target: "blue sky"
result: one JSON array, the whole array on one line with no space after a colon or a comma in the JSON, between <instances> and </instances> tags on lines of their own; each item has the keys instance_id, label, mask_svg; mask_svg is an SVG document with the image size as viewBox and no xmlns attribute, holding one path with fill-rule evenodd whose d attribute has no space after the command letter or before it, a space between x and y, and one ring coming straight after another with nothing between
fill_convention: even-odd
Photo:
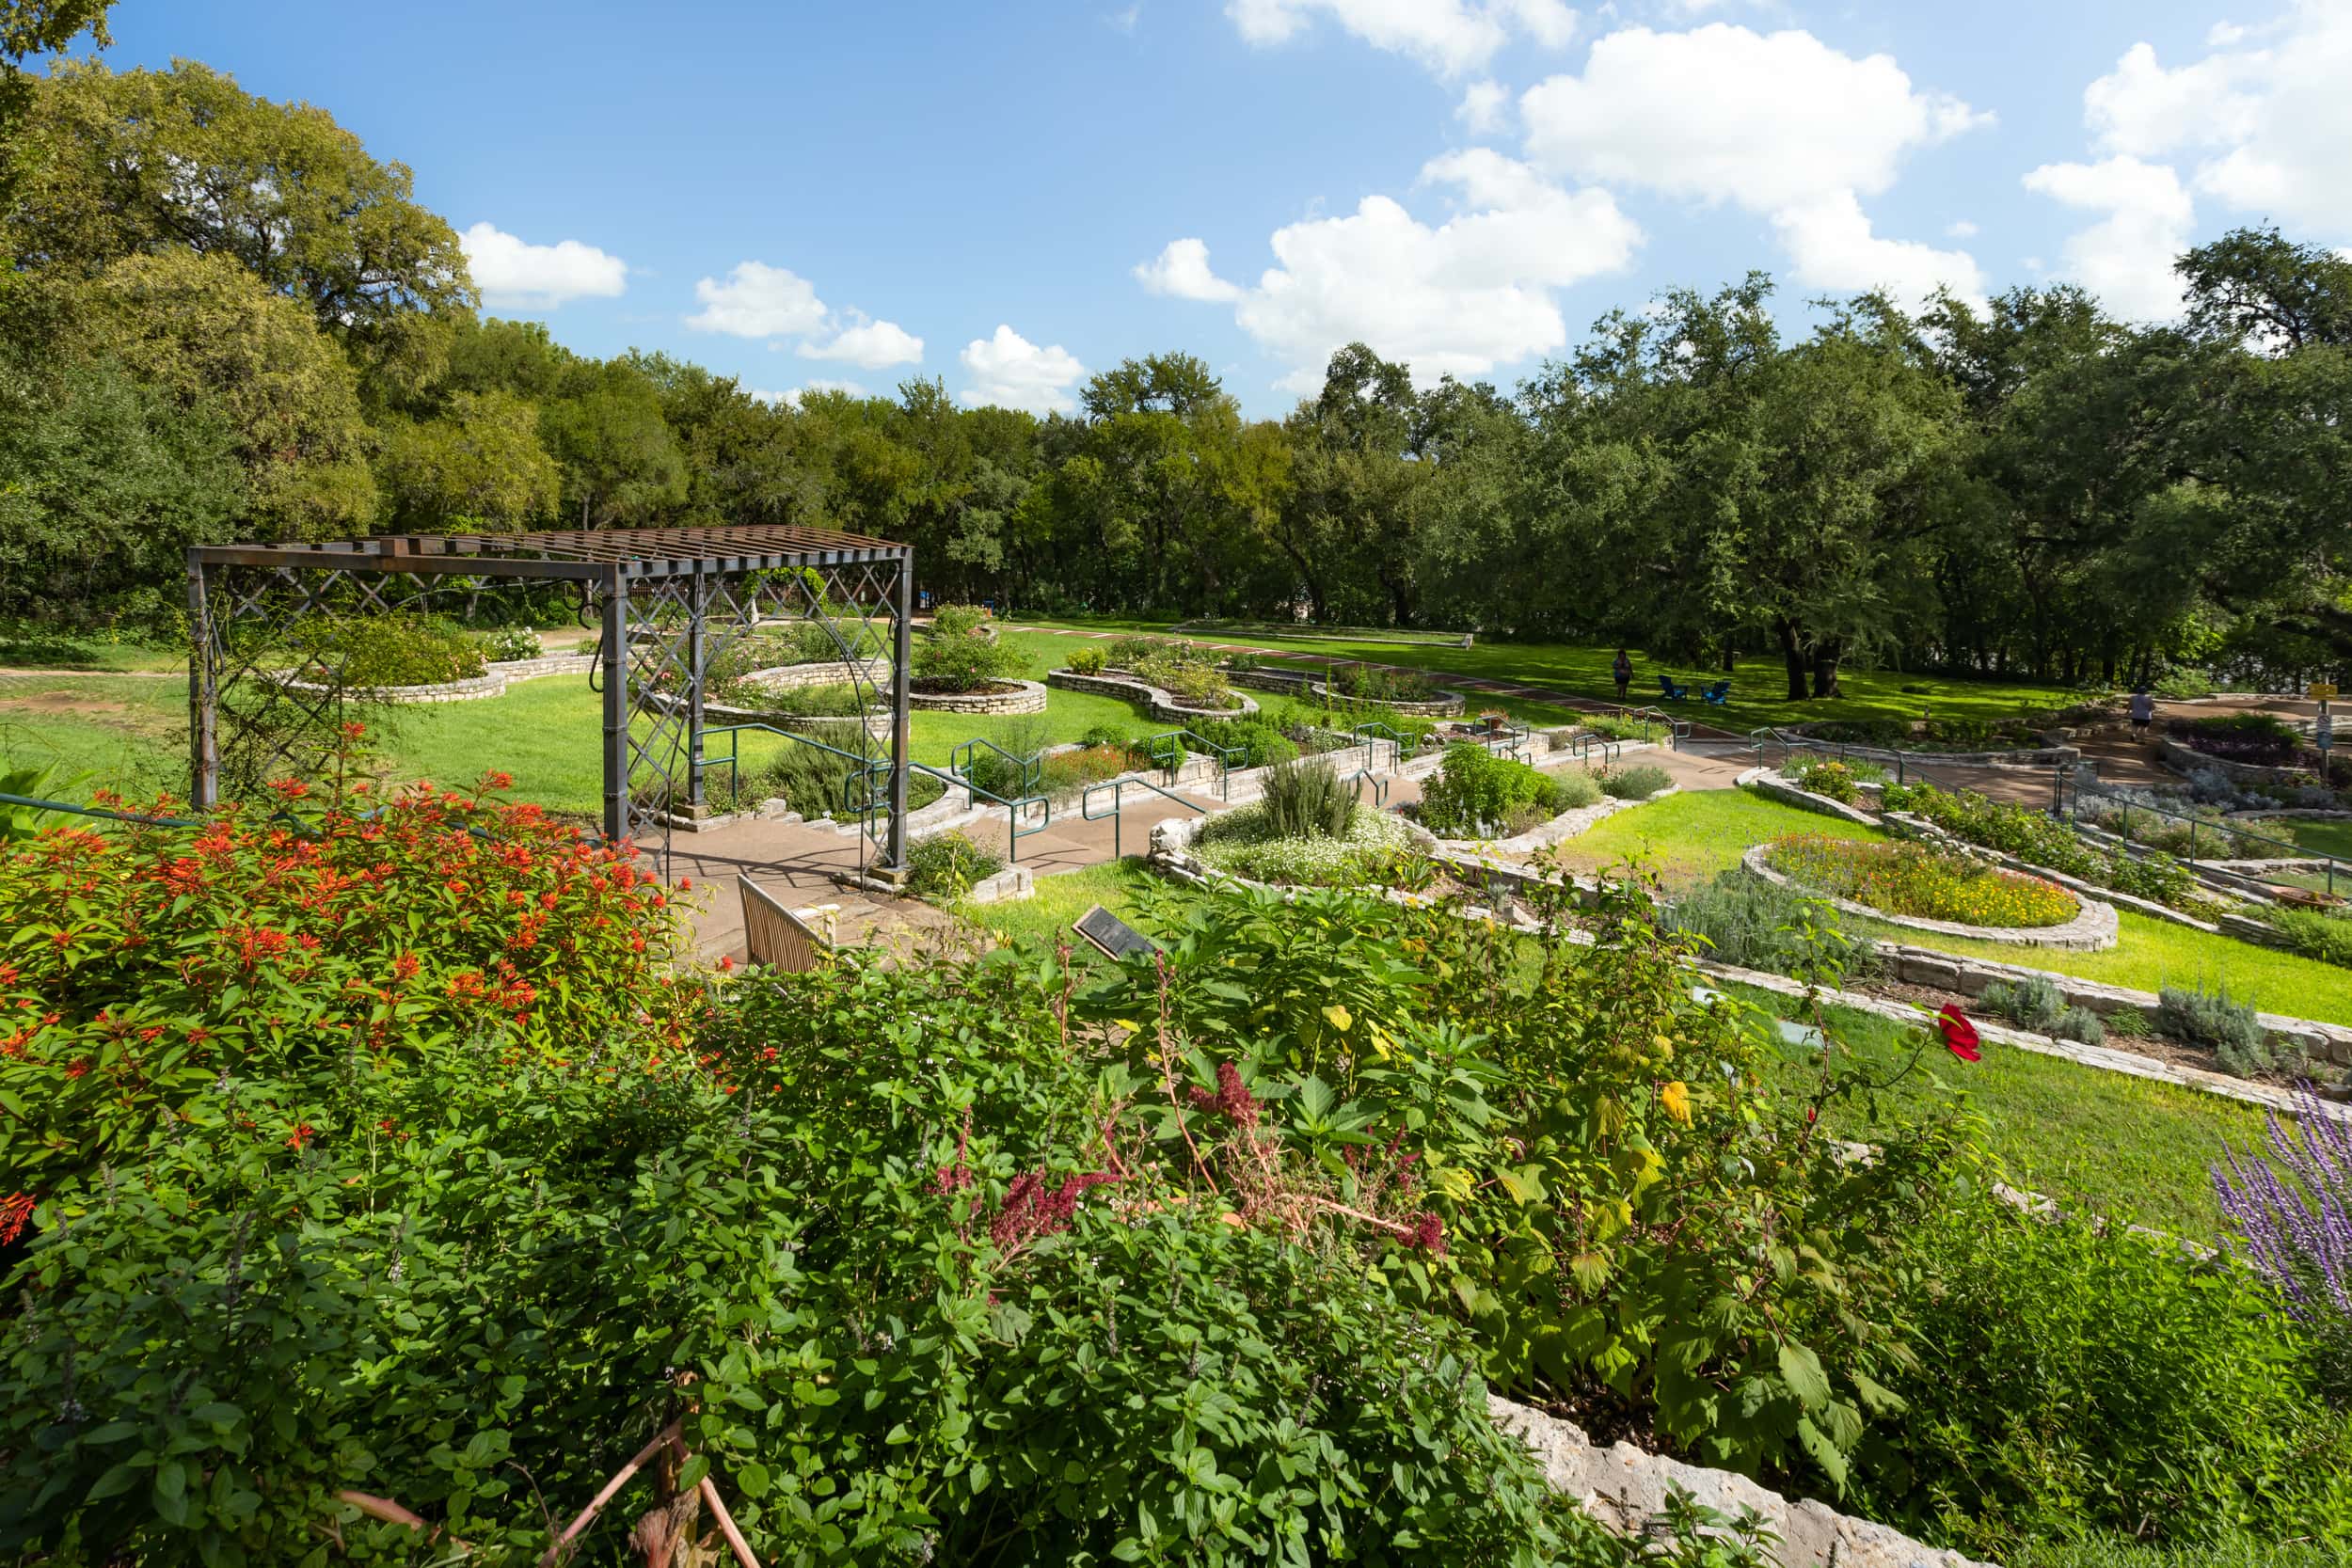
<instances>
[{"instance_id":1,"label":"blue sky","mask_svg":"<svg viewBox=\"0 0 2352 1568\"><path fill-rule=\"evenodd\" d=\"M1881 283L1913 298L1940 281L1972 294L2072 277L2142 319L2172 309L2169 254L2242 222L2277 221L2297 239L2352 245L2352 0L2267 0L2254 8L2107 0L1805 6L1731 0L1635 0L1572 10L1559 0L1071 0L1009 4L774 5L740 0L480 0L346 7L308 0L119 0L115 68L199 57L268 98L310 100L416 175L417 195L466 234L491 313L539 318L582 353L663 348L778 396L824 381L886 392L909 375L936 376L967 400L1065 407L1085 373L1154 349L1200 354L1254 415L1279 415L1351 337L1415 365L1512 384L1581 338L1596 316L1675 284L1717 285L1757 266L1777 275L1792 319L1809 297Z\"/></svg>"}]
</instances>

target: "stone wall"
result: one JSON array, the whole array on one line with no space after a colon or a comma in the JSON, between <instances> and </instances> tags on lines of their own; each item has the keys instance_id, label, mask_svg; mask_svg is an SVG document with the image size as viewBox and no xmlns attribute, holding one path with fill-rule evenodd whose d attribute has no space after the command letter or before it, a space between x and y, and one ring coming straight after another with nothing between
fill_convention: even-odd
<instances>
[{"instance_id":1,"label":"stone wall","mask_svg":"<svg viewBox=\"0 0 2352 1568\"><path fill-rule=\"evenodd\" d=\"M778 690L862 681L871 687L887 688L893 676L893 663L887 658L876 657L858 661L828 659L755 670L740 677L742 682Z\"/></svg>"},{"instance_id":2,"label":"stone wall","mask_svg":"<svg viewBox=\"0 0 2352 1568\"><path fill-rule=\"evenodd\" d=\"M918 690L910 692L910 706L918 709L973 715L1018 715L1041 713L1046 710L1048 692L1042 684L1026 680L1003 680L994 684L1018 686L1019 690L1007 692L929 693Z\"/></svg>"},{"instance_id":3,"label":"stone wall","mask_svg":"<svg viewBox=\"0 0 2352 1568\"><path fill-rule=\"evenodd\" d=\"M2166 733L2158 736L2161 759L2167 766L2185 775L2208 769L2217 771L2234 784L2264 784L2293 783L2312 778L2313 769L2291 766L2278 767L2244 763L2213 756L2191 748Z\"/></svg>"},{"instance_id":4,"label":"stone wall","mask_svg":"<svg viewBox=\"0 0 2352 1568\"><path fill-rule=\"evenodd\" d=\"M1883 1525L1841 1514L1816 1499L1790 1500L1745 1477L1646 1452L1625 1442L1600 1448L1575 1424L1491 1394L1488 1412L1498 1428L1521 1439L1535 1458L1551 1488L1575 1499L1594 1521L1620 1536L1639 1536L1663 1512L1669 1488L1679 1486L1702 1504L1730 1514L1752 1508L1780 1539L1776 1558L1783 1568L1989 1568L1955 1551L1924 1545Z\"/></svg>"},{"instance_id":5,"label":"stone wall","mask_svg":"<svg viewBox=\"0 0 2352 1568\"><path fill-rule=\"evenodd\" d=\"M1756 768L1742 772L1736 781L1738 785L1752 788L1763 795L1801 809L1836 817L1864 826L1877 827L1877 819L1859 808L1804 789L1773 769Z\"/></svg>"},{"instance_id":6,"label":"stone wall","mask_svg":"<svg viewBox=\"0 0 2352 1568\"><path fill-rule=\"evenodd\" d=\"M484 675L452 682L382 688L371 689L352 689L350 694L367 701L406 705L491 699L504 695L510 684L547 675L587 673L598 663L593 656L561 655L520 660L489 663ZM314 693L328 689L325 685L287 677L281 677L280 683L287 690Z\"/></svg>"},{"instance_id":7,"label":"stone wall","mask_svg":"<svg viewBox=\"0 0 2352 1568\"><path fill-rule=\"evenodd\" d=\"M1045 680L1053 687L1143 703L1152 721L1182 726L1202 720L1245 717L1258 712L1258 705L1246 694L1235 693L1236 708L1214 709L1188 705L1169 692L1133 675L1108 672L1096 675L1082 675L1064 669L1049 672Z\"/></svg>"}]
</instances>

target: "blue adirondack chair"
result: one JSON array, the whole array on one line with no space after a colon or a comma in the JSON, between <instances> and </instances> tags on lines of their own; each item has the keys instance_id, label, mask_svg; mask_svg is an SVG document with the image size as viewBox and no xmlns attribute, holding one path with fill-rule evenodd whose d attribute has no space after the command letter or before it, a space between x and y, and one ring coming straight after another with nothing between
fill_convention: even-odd
<instances>
[{"instance_id":1,"label":"blue adirondack chair","mask_svg":"<svg viewBox=\"0 0 2352 1568\"><path fill-rule=\"evenodd\" d=\"M1701 697L1704 704L1720 706L1726 705L1732 683L1726 678L1702 688Z\"/></svg>"},{"instance_id":2,"label":"blue adirondack chair","mask_svg":"<svg viewBox=\"0 0 2352 1568\"><path fill-rule=\"evenodd\" d=\"M1658 678L1662 696L1665 700L1679 701L1687 699L1690 694L1688 686L1677 684L1670 676L1661 673Z\"/></svg>"}]
</instances>

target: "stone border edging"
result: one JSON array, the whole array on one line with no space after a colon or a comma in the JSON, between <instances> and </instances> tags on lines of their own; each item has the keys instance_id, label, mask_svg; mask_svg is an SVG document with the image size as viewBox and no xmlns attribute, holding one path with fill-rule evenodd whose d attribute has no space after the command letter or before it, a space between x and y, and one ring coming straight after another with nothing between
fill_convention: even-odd
<instances>
[{"instance_id":1,"label":"stone border edging","mask_svg":"<svg viewBox=\"0 0 2352 1568\"><path fill-rule=\"evenodd\" d=\"M1616 1535L1640 1538L1664 1508L1669 1488L1687 1490L1699 1502L1731 1515L1752 1508L1780 1539L1774 1560L1785 1568L1994 1568L1952 1550L1926 1546L1883 1524L1840 1514L1816 1498L1788 1499L1746 1477L1648 1452L1624 1441L1599 1448L1575 1424L1489 1392L1488 1416L1498 1430L1520 1439L1542 1468L1548 1486L1573 1498L1589 1518Z\"/></svg>"},{"instance_id":2,"label":"stone border edging","mask_svg":"<svg viewBox=\"0 0 2352 1568\"><path fill-rule=\"evenodd\" d=\"M2159 755L2166 766L2184 775L2205 769L2218 770L2232 784L2290 784L2313 777L2312 768L2295 765L2275 766L2239 762L2204 753L2165 733L2158 736Z\"/></svg>"},{"instance_id":3,"label":"stone border edging","mask_svg":"<svg viewBox=\"0 0 2352 1568\"><path fill-rule=\"evenodd\" d=\"M1257 704L1245 693L1235 692L1238 708L1212 709L1187 705L1169 692L1131 674L1105 673L1094 675L1080 674L1064 669L1047 672L1046 684L1066 689L1118 698L1130 702L1142 701L1152 720L1183 725L1196 720L1248 718L1260 711Z\"/></svg>"},{"instance_id":4,"label":"stone border edging","mask_svg":"<svg viewBox=\"0 0 2352 1568\"><path fill-rule=\"evenodd\" d=\"M834 684L853 685L861 678L867 684L879 688L888 686L895 671L890 658L877 657L854 661L836 658L812 660L753 670L737 680L776 691Z\"/></svg>"},{"instance_id":5,"label":"stone border edging","mask_svg":"<svg viewBox=\"0 0 2352 1568\"><path fill-rule=\"evenodd\" d=\"M2081 951L2104 951L2117 945L2121 926L2113 905L2076 894L2079 913L2071 920L2049 927L1994 927L1896 914L1812 889L1766 864L1772 843L1752 846L1741 858L1742 866L1764 880L1826 903L1846 914L1933 934L2014 945Z\"/></svg>"},{"instance_id":6,"label":"stone border edging","mask_svg":"<svg viewBox=\"0 0 2352 1568\"><path fill-rule=\"evenodd\" d=\"M930 693L910 689L908 702L913 709L979 715L1025 715L1045 712L1048 700L1048 689L1042 683L1012 677L995 677L997 683L1018 686L1019 691L1009 693L973 692L952 693Z\"/></svg>"},{"instance_id":7,"label":"stone border edging","mask_svg":"<svg viewBox=\"0 0 2352 1568\"><path fill-rule=\"evenodd\" d=\"M1908 813L1885 813L1881 819L1890 832L1923 842L1951 845L1978 858L1988 859L2008 869L2021 871L2051 881L2082 896L2118 905L2148 917L2217 935L2224 934L2221 927L2174 910L2156 901L2092 884L2082 879L2023 860L2016 856L1963 841L1926 818Z\"/></svg>"},{"instance_id":8,"label":"stone border edging","mask_svg":"<svg viewBox=\"0 0 2352 1568\"><path fill-rule=\"evenodd\" d=\"M1574 808L1522 834L1501 840L1436 839L1437 852L1486 862L1489 857L1520 857L1580 835L1619 812L1657 803L1681 792L1681 785L1672 784L1642 800L1605 796L1591 805Z\"/></svg>"},{"instance_id":9,"label":"stone border edging","mask_svg":"<svg viewBox=\"0 0 2352 1568\"><path fill-rule=\"evenodd\" d=\"M1758 767L1742 771L1735 780L1735 787L1755 789L1758 793L1797 808L1842 819L1857 825L1877 828L1878 821L1857 808L1804 789L1774 769Z\"/></svg>"},{"instance_id":10,"label":"stone border edging","mask_svg":"<svg viewBox=\"0 0 2352 1568\"><path fill-rule=\"evenodd\" d=\"M345 689L366 701L396 705L421 705L491 699L504 695L510 684L556 674L590 673L598 662L592 655L545 655L530 659L489 663L483 675L449 682L369 689ZM290 672L280 676L278 685L292 691L317 692L330 689L324 684L293 678Z\"/></svg>"},{"instance_id":11,"label":"stone border edging","mask_svg":"<svg viewBox=\"0 0 2352 1568\"><path fill-rule=\"evenodd\" d=\"M1333 700L1327 684L1304 673L1272 670L1229 670L1226 673L1229 684L1290 694L1305 691L1323 697L1327 702ZM1432 718L1456 717L1466 712L1468 704L1462 692L1450 691L1438 699L1422 701L1341 698L1345 701L1363 700L1406 716Z\"/></svg>"}]
</instances>

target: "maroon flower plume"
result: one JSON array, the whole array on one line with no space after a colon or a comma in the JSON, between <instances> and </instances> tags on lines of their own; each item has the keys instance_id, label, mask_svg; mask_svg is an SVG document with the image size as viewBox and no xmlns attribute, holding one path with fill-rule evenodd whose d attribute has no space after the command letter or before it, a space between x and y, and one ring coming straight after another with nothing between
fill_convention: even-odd
<instances>
[{"instance_id":1,"label":"maroon flower plume","mask_svg":"<svg viewBox=\"0 0 2352 1568\"><path fill-rule=\"evenodd\" d=\"M1217 1089L1215 1094L1195 1085L1188 1090L1194 1106L1206 1112L1221 1113L1245 1131L1254 1128L1259 1118L1260 1104L1243 1082L1236 1067L1232 1062L1222 1062L1216 1068Z\"/></svg>"}]
</instances>

